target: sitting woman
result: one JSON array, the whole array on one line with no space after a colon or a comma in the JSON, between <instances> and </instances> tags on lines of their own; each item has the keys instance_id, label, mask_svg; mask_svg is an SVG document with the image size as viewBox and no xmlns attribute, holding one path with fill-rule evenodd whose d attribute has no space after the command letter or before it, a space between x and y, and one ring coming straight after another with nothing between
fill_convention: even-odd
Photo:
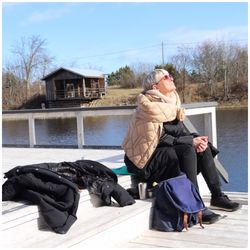
<instances>
[{"instance_id":1,"label":"sitting woman","mask_svg":"<svg viewBox=\"0 0 250 250\"><path fill-rule=\"evenodd\" d=\"M146 76L143 82L143 91L138 97L138 106L130 124L128 131L122 146L125 152L125 156L124 161L129 171L135 174L139 181L146 182L150 185L154 182L159 182L166 179L178 176L183 171L198 189L197 174L201 172L211 193L211 208L229 211L235 211L241 206L237 203L231 201L221 190L221 186L218 173L215 165L212 152L206 136L201 136L195 135L185 132L183 122L185 115L172 77L165 69L156 69ZM204 216L209 215L204 222L209 219L211 224L219 215L212 213L208 209Z\"/></svg>"}]
</instances>

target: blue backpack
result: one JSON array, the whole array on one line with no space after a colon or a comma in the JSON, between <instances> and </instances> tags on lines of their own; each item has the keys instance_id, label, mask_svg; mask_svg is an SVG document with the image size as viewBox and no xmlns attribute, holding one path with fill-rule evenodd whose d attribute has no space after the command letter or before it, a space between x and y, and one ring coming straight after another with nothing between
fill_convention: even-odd
<instances>
[{"instance_id":1,"label":"blue backpack","mask_svg":"<svg viewBox=\"0 0 250 250\"><path fill-rule=\"evenodd\" d=\"M152 229L169 232L173 231L177 231L181 232L185 228L187 231L189 226L190 227L198 223L203 229L202 222L202 212L205 208L204 204L197 189L187 177L184 174L177 177L166 180L158 183L154 190L155 196L152 209L151 226Z\"/></svg>"}]
</instances>

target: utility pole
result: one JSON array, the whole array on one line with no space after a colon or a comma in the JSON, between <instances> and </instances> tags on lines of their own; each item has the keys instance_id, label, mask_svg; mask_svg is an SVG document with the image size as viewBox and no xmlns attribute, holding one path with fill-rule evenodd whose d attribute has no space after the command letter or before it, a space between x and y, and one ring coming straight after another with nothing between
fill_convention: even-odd
<instances>
[{"instance_id":1,"label":"utility pole","mask_svg":"<svg viewBox=\"0 0 250 250\"><path fill-rule=\"evenodd\" d=\"M164 62L164 44L162 40L162 65L166 64Z\"/></svg>"}]
</instances>

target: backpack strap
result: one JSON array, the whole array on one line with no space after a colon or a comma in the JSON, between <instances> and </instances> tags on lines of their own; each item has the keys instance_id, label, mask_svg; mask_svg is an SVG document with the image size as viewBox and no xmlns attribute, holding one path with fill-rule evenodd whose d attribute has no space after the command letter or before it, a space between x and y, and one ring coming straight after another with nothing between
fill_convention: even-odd
<instances>
[{"instance_id":1,"label":"backpack strap","mask_svg":"<svg viewBox=\"0 0 250 250\"><path fill-rule=\"evenodd\" d=\"M183 215L183 226L188 232L188 214L185 212Z\"/></svg>"},{"instance_id":2,"label":"backpack strap","mask_svg":"<svg viewBox=\"0 0 250 250\"><path fill-rule=\"evenodd\" d=\"M188 230L188 214L185 212L183 215L183 226L186 230L187 232ZM200 225L200 227L204 229L204 226L202 224L202 211L201 209L198 213L198 221Z\"/></svg>"},{"instance_id":3,"label":"backpack strap","mask_svg":"<svg viewBox=\"0 0 250 250\"><path fill-rule=\"evenodd\" d=\"M201 209L198 213L198 221L200 225L200 227L204 229L204 226L202 224L202 211Z\"/></svg>"}]
</instances>

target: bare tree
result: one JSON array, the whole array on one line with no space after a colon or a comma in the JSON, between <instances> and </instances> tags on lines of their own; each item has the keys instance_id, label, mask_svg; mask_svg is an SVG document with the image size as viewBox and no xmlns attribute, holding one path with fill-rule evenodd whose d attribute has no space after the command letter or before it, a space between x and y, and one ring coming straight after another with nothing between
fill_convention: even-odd
<instances>
[{"instance_id":1,"label":"bare tree","mask_svg":"<svg viewBox=\"0 0 250 250\"><path fill-rule=\"evenodd\" d=\"M49 56L45 48L46 41L42 39L38 36L32 36L27 39L23 38L14 44L12 52L14 53L16 59L15 63L17 72L19 70L19 75L23 80L26 87L26 101L30 96L30 85L33 81L38 79L42 77L45 73L52 62L53 58Z\"/></svg>"},{"instance_id":2,"label":"bare tree","mask_svg":"<svg viewBox=\"0 0 250 250\"><path fill-rule=\"evenodd\" d=\"M5 111L5 109L9 109L16 108L16 106L19 106L23 104L23 102L25 95L25 91L20 78L19 78L14 74L15 70L12 70L10 65L5 69L3 69L2 76L2 107Z\"/></svg>"},{"instance_id":3,"label":"bare tree","mask_svg":"<svg viewBox=\"0 0 250 250\"><path fill-rule=\"evenodd\" d=\"M153 70L154 70L155 65L151 63L147 63L139 62L138 63L134 63L130 65L130 67L136 75L138 75L151 72Z\"/></svg>"},{"instance_id":4,"label":"bare tree","mask_svg":"<svg viewBox=\"0 0 250 250\"><path fill-rule=\"evenodd\" d=\"M224 90L224 97L228 98L231 94L232 86L238 85L243 81L247 82L247 78L243 76L247 76L247 50L244 51L244 48L242 48L236 44L229 44L229 45L225 47L224 55L225 55L224 59L226 67L225 68Z\"/></svg>"},{"instance_id":5,"label":"bare tree","mask_svg":"<svg viewBox=\"0 0 250 250\"><path fill-rule=\"evenodd\" d=\"M199 46L195 50L193 54L193 63L198 72L200 72L203 76L205 81L210 87L210 95L213 96L214 92L214 83L216 82L219 70L222 66L220 60L217 59L221 57L220 56L218 52L218 48L214 43L210 42L205 42Z\"/></svg>"},{"instance_id":6,"label":"bare tree","mask_svg":"<svg viewBox=\"0 0 250 250\"><path fill-rule=\"evenodd\" d=\"M138 63L134 63L131 65L130 66L131 70L135 73L134 74L135 87L142 87L142 83L145 76L148 73L154 69L155 65L154 65L150 63L144 63L140 62Z\"/></svg>"},{"instance_id":7,"label":"bare tree","mask_svg":"<svg viewBox=\"0 0 250 250\"><path fill-rule=\"evenodd\" d=\"M185 102L185 89L187 77L187 72L189 68L191 61L190 54L190 50L188 47L182 46L184 47L179 47L177 55L172 57L172 61L175 66L175 67L180 74L181 80L182 97L182 101Z\"/></svg>"},{"instance_id":8,"label":"bare tree","mask_svg":"<svg viewBox=\"0 0 250 250\"><path fill-rule=\"evenodd\" d=\"M236 65L237 71L236 75L237 79L237 84L241 84L245 86L247 85L248 81L248 50L247 46L243 47L239 47L238 52L237 59L237 63Z\"/></svg>"}]
</instances>

